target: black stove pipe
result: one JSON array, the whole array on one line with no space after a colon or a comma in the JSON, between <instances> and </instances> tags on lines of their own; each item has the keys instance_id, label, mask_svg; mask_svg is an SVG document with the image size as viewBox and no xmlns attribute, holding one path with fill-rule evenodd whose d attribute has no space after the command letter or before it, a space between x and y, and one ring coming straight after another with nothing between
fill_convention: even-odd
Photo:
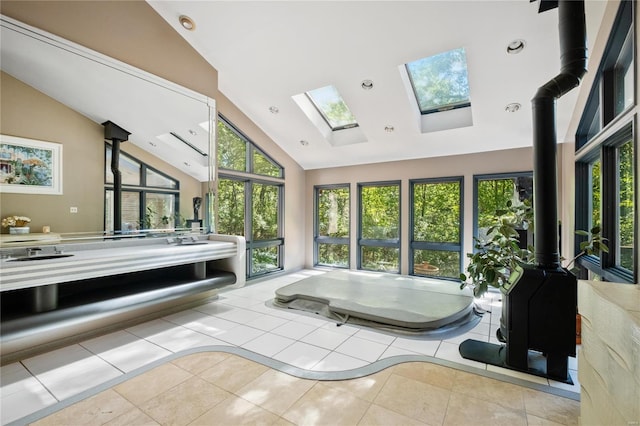
<instances>
[{"instance_id":1,"label":"black stove pipe","mask_svg":"<svg viewBox=\"0 0 640 426\"><path fill-rule=\"evenodd\" d=\"M111 170L113 174L113 224L114 234L118 234L122 233L122 206L122 184L121 173L119 169L119 165L120 143L128 140L128 137L131 133L125 130L116 124L110 121L103 122L105 139L112 141L111 154Z\"/></svg>"},{"instance_id":2,"label":"black stove pipe","mask_svg":"<svg viewBox=\"0 0 640 426\"><path fill-rule=\"evenodd\" d=\"M587 71L586 29L583 0L562 0L558 3L561 70L559 74L544 85L540 87L532 100L533 118L534 188L535 240L535 256L537 267L548 270L557 269L561 267L558 245L558 217L557 213L558 199L557 191L556 114L556 100L580 84L581 79Z\"/></svg>"}]
</instances>

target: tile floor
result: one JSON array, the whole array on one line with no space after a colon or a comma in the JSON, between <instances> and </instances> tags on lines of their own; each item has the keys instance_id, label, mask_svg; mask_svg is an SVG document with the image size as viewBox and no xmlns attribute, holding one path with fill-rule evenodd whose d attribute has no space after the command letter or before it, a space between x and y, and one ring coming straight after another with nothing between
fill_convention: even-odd
<instances>
[{"instance_id":1,"label":"tile floor","mask_svg":"<svg viewBox=\"0 0 640 426\"><path fill-rule=\"evenodd\" d=\"M576 424L579 409L576 359L569 359L573 386L464 359L458 354L458 344L468 338L495 342L494 332L500 314L499 303L493 295L478 302L495 314L486 314L475 328L463 335L442 340L429 340L389 334L351 325L340 326L322 317L271 308L264 303L271 300L276 289L321 271L306 270L280 276L238 289L221 292L219 299L197 307L3 366L0 370L1 424L111 424L428 424L555 424Z\"/></svg>"}]
</instances>

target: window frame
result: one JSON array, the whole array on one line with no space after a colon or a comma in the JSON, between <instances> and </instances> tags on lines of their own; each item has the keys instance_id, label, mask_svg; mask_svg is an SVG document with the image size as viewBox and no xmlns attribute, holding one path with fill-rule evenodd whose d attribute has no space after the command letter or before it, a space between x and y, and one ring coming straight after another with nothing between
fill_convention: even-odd
<instances>
[{"instance_id":1,"label":"window frame","mask_svg":"<svg viewBox=\"0 0 640 426\"><path fill-rule=\"evenodd\" d=\"M380 270L363 268L362 263L362 249L366 247L393 248L398 250L398 271L389 273L401 274L402 260L401 245L402 213L402 180L393 180L391 181L361 182L357 184L358 223L357 228L357 269L376 272L380 272ZM366 239L362 237L363 231L363 225L362 221L363 217L362 190L366 187L381 187L384 186L398 186L398 237L395 239Z\"/></svg>"},{"instance_id":2,"label":"window frame","mask_svg":"<svg viewBox=\"0 0 640 426\"><path fill-rule=\"evenodd\" d=\"M351 235L351 190L349 182L344 184L314 185L314 247L313 260L314 266L324 266L338 268L349 269L351 264L350 259L351 249L350 245ZM319 217L320 212L319 209L320 205L319 201L320 191L325 190L331 190L334 189L346 189L348 193L349 216L348 221L349 222L348 233L347 237L331 237L319 235L320 218ZM329 265L329 264L320 263L319 258L320 244L343 245L347 245L347 262L346 266Z\"/></svg>"},{"instance_id":3,"label":"window frame","mask_svg":"<svg viewBox=\"0 0 640 426\"><path fill-rule=\"evenodd\" d=\"M452 176L450 177L426 178L409 180L409 271L409 275L420 276L425 276L414 272L414 255L416 250L446 251L459 252L459 273L463 271L464 263L464 176ZM459 230L458 228L459 241L456 245L454 242L434 242L430 241L414 240L415 231L414 196L414 189L416 185L425 184L450 183L451 182L457 182L459 186L459 195L460 199L459 214ZM455 277L435 276L431 278L438 279L459 281L459 274Z\"/></svg>"},{"instance_id":4,"label":"window frame","mask_svg":"<svg viewBox=\"0 0 640 426\"><path fill-rule=\"evenodd\" d=\"M121 161L124 157L140 165L139 172L139 179L140 185L122 184L121 188L123 192L130 192L138 194L139 204L139 221L142 222L146 214L146 195L151 193L153 194L174 195L174 212L173 225L176 229L176 215L180 213L180 181L154 167L149 165L133 156L124 152L120 152L119 157ZM107 204L107 191L114 191L114 182L107 182L108 170L109 166L107 163L108 154L112 149L112 145L105 141L104 154L104 172L103 176L104 186L104 193L103 197L105 208ZM169 180L175 182L175 188L169 188L153 186L148 186L146 182L147 169ZM103 229L106 233L114 231L107 231L107 219L106 210L103 208ZM136 231L147 229L142 227Z\"/></svg>"},{"instance_id":5,"label":"window frame","mask_svg":"<svg viewBox=\"0 0 640 426\"><path fill-rule=\"evenodd\" d=\"M602 252L598 255L581 256L576 263L582 267L579 274L579 278L588 278L590 274L595 274L607 281L630 283L637 283L638 275L638 227L637 208L638 204L637 123L637 103L638 67L636 50L635 15L635 2L624 2L620 4L608 41L576 133L575 174L576 190L575 197L575 229L589 230L592 218L593 192L591 164L600 159L600 207L601 233L609 249L608 253ZM617 254L620 250L621 239L619 229L619 201L620 197L619 174L619 149L628 143L632 144L632 168L634 189L633 198L633 271L618 265ZM629 60L633 68L633 102L625 108L616 109L621 91L616 86L618 78L618 63L628 40L632 43L631 50L632 56ZM576 236L574 246L574 253L580 253L580 244L586 237ZM590 133L595 118L600 120L598 131ZM600 116L595 117L595 111L601 111Z\"/></svg>"},{"instance_id":6,"label":"window frame","mask_svg":"<svg viewBox=\"0 0 640 426\"><path fill-rule=\"evenodd\" d=\"M404 65L419 111L421 115L425 115L452 110L457 109L470 107L471 105L470 92L468 75L468 66L466 58L466 50L463 46L459 48L453 49L406 63ZM429 59L456 51L457 50L462 50L465 61L464 71L466 75L467 85L467 99L464 101L460 101L453 103L444 104L427 109L423 109L420 103L421 96L419 96L414 76L411 70L411 64Z\"/></svg>"},{"instance_id":7,"label":"window frame","mask_svg":"<svg viewBox=\"0 0 640 426\"><path fill-rule=\"evenodd\" d=\"M609 249L609 253L602 252L598 255L583 256L577 260L579 265L609 281L636 283L638 272L637 252L638 248L637 238L638 234L637 223L637 218L634 218L634 252L633 271L619 266L616 256L619 246L618 213L617 208L610 208L618 205L619 192L618 171L619 148L627 143L632 142L633 146L633 169L634 183L637 188L637 138L633 122L628 122L592 149L577 158L575 166L576 170L576 202L575 223L576 229L590 230L592 211L591 176L591 165L599 158L601 167L600 178L600 205L601 233ZM585 241L584 237L576 236L574 250L577 254L580 250L579 243ZM634 212L637 212L638 194L634 190ZM584 272L580 278L587 278Z\"/></svg>"},{"instance_id":8,"label":"window frame","mask_svg":"<svg viewBox=\"0 0 640 426\"><path fill-rule=\"evenodd\" d=\"M218 121L220 121L240 139L245 142L246 146L245 153L245 170L239 170L226 168L219 165L218 154L216 154L216 165L219 170L223 170L227 173L230 172L241 172L253 174L263 177L272 178L285 178L285 171L284 167L271 157L262 149L258 146L229 120L219 112L218 117ZM255 173L254 168L254 154L256 152L262 155L273 165L280 169L279 176L274 176Z\"/></svg>"},{"instance_id":9,"label":"window frame","mask_svg":"<svg viewBox=\"0 0 640 426\"><path fill-rule=\"evenodd\" d=\"M354 115L335 86L330 85L304 92L305 94L311 104L322 118L329 128L333 131L337 131L360 127ZM353 122L341 125L334 126L323 108L319 105L317 101L314 97L311 92L327 88L328 87L332 87L335 91L340 101L344 106L349 113L353 118Z\"/></svg>"},{"instance_id":10,"label":"window frame","mask_svg":"<svg viewBox=\"0 0 640 426\"><path fill-rule=\"evenodd\" d=\"M522 171L518 172L509 172L485 174L478 174L473 176L473 236L478 239L479 233L479 192L478 185L481 180L504 180L513 178L528 177L533 178L533 171ZM531 199L532 203L531 205L533 209L533 193Z\"/></svg>"},{"instance_id":11,"label":"window frame","mask_svg":"<svg viewBox=\"0 0 640 426\"><path fill-rule=\"evenodd\" d=\"M285 190L285 169L268 155L226 118L222 114L218 114L218 119L246 143L245 158L245 171L217 167L217 180L227 179L242 182L244 190L244 236L246 243L246 280L253 279L284 270L284 255L285 241L284 234ZM277 186L278 192L277 221L277 237L257 241L253 239L253 201L252 197L254 184L269 185ZM265 271L253 272L254 254L256 250L274 247L277 249L277 264L275 268ZM253 156L257 151L273 164L280 168L280 177L253 173ZM216 231L218 228L218 214L216 214ZM216 209L219 209L218 200L216 196ZM216 154L216 165L219 157Z\"/></svg>"}]
</instances>

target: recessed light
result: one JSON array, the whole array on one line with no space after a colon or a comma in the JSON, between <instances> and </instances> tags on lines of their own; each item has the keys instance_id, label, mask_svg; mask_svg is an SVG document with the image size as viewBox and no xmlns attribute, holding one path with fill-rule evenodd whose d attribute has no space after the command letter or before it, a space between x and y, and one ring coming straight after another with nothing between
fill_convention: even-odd
<instances>
[{"instance_id":1,"label":"recessed light","mask_svg":"<svg viewBox=\"0 0 640 426\"><path fill-rule=\"evenodd\" d=\"M374 84L372 80L366 79L368 80L363 80L361 84L362 89L366 90L370 90L373 88Z\"/></svg>"},{"instance_id":2,"label":"recessed light","mask_svg":"<svg viewBox=\"0 0 640 426\"><path fill-rule=\"evenodd\" d=\"M390 125L388 125L384 127L385 132L390 133L394 132L395 129L394 126Z\"/></svg>"},{"instance_id":3,"label":"recessed light","mask_svg":"<svg viewBox=\"0 0 640 426\"><path fill-rule=\"evenodd\" d=\"M505 111L513 113L518 111L521 107L521 104L517 103L510 103L505 107Z\"/></svg>"},{"instance_id":4,"label":"recessed light","mask_svg":"<svg viewBox=\"0 0 640 426\"><path fill-rule=\"evenodd\" d=\"M196 26L194 21L189 17L185 15L181 15L179 18L180 23L183 28L190 31L194 31Z\"/></svg>"},{"instance_id":5,"label":"recessed light","mask_svg":"<svg viewBox=\"0 0 640 426\"><path fill-rule=\"evenodd\" d=\"M192 136L196 136L197 134L197 132L191 129L188 130L188 131Z\"/></svg>"},{"instance_id":6,"label":"recessed light","mask_svg":"<svg viewBox=\"0 0 640 426\"><path fill-rule=\"evenodd\" d=\"M308 146L309 144L309 142L305 140L300 140L300 144L303 146Z\"/></svg>"},{"instance_id":7,"label":"recessed light","mask_svg":"<svg viewBox=\"0 0 640 426\"><path fill-rule=\"evenodd\" d=\"M272 114L278 114L279 112L279 108L275 106L271 106L270 105L269 110Z\"/></svg>"},{"instance_id":8,"label":"recessed light","mask_svg":"<svg viewBox=\"0 0 640 426\"><path fill-rule=\"evenodd\" d=\"M506 50L508 54L517 54L521 52L525 47L526 44L524 40L520 39L517 39L509 43Z\"/></svg>"}]
</instances>

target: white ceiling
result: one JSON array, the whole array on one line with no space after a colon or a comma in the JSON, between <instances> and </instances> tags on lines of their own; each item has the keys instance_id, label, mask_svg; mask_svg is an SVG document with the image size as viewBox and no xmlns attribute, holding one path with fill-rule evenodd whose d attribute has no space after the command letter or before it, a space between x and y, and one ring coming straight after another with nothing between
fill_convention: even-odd
<instances>
[{"instance_id":1,"label":"white ceiling","mask_svg":"<svg viewBox=\"0 0 640 426\"><path fill-rule=\"evenodd\" d=\"M459 154L532 146L531 100L537 88L558 74L560 61L556 9L538 15L538 2L531 3L527 0L481 1L238 1L148 0L152 7L219 71L219 90L305 169L310 169ZM418 119L402 82L400 68L404 63L459 47L466 48L473 119L473 126L424 134L419 131ZM292 96L330 84L337 88L354 114L367 138L366 143L337 147L332 146L292 100ZM573 112L578 90L574 90L558 100L558 142L567 140L566 131ZM598 30L606 2L587 0L586 7L588 41L592 43ZM519 55L507 55L506 47L513 39L525 39L527 48ZM192 33L179 26L179 15L187 15L195 21L196 29ZM514 101L523 105L519 112L507 113L504 107ZM373 90L365 91L360 87L363 79L372 79L375 85ZM392 134L384 131L387 124L396 128ZM279 108L279 114L269 112L270 105ZM303 147L301 139L310 143Z\"/></svg>"}]
</instances>

